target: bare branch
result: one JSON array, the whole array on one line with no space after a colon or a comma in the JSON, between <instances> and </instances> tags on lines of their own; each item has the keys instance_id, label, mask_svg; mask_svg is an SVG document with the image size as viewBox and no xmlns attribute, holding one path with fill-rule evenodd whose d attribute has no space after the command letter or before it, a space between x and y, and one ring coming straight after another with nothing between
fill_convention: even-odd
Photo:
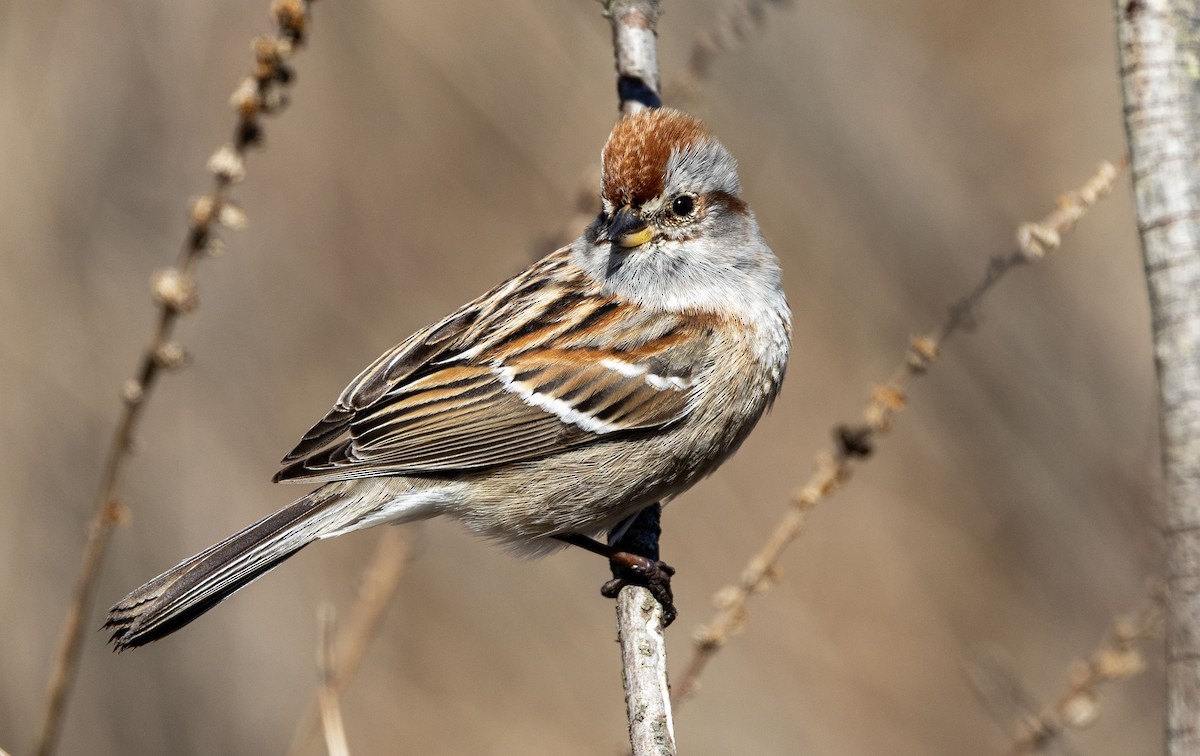
<instances>
[{"instance_id":1,"label":"bare branch","mask_svg":"<svg viewBox=\"0 0 1200 756\"><path fill-rule=\"evenodd\" d=\"M162 371L182 366L186 360L185 350L171 338L178 319L198 307L193 270L200 259L219 250L218 227L239 228L246 222L243 212L230 200L231 188L245 177L245 153L262 140L261 115L278 113L287 103L285 90L293 78L288 62L306 39L311 0L273 0L270 11L276 27L272 35L254 38L252 45L255 60L251 73L236 88L230 100L238 117L231 142L218 149L207 163L214 182L209 192L192 203L186 237L176 266L154 274L151 290L159 309L151 339L141 358L134 377L127 381L121 392L124 408L111 441L99 489L97 509L90 524L74 594L62 627L58 649L50 676L35 753L46 756L54 752L69 691L74 679L82 637L82 629L96 578L105 554L112 528L126 516L116 492L133 442L135 428L150 392Z\"/></svg>"},{"instance_id":2,"label":"bare branch","mask_svg":"<svg viewBox=\"0 0 1200 756\"><path fill-rule=\"evenodd\" d=\"M1009 752L1013 756L1028 756L1044 750L1067 729L1081 729L1092 724L1100 714L1100 689L1108 683L1130 678L1145 669L1145 662L1137 646L1140 641L1156 636L1162 625L1162 597L1156 595L1134 614L1118 618L1114 621L1107 637L1088 659L1077 661L1071 665L1066 686L1056 700L1033 719L1021 722Z\"/></svg>"},{"instance_id":3,"label":"bare branch","mask_svg":"<svg viewBox=\"0 0 1200 756\"><path fill-rule=\"evenodd\" d=\"M338 678L335 639L336 612L331 605L326 604L321 607L319 614L320 631L318 645L317 662L319 683L318 698L322 725L327 752L331 756L350 756L340 705L340 697L337 686Z\"/></svg>"},{"instance_id":4,"label":"bare branch","mask_svg":"<svg viewBox=\"0 0 1200 756\"><path fill-rule=\"evenodd\" d=\"M409 558L411 538L410 530L403 527L389 527L383 529L375 552L362 576L356 597L336 637L335 645L338 664L327 687L333 696L340 697L357 673L369 644L376 634L384 612L392 601ZM321 700L319 691L294 730L288 754L293 755L305 753L316 734L320 713Z\"/></svg>"},{"instance_id":5,"label":"bare branch","mask_svg":"<svg viewBox=\"0 0 1200 756\"><path fill-rule=\"evenodd\" d=\"M812 508L849 482L859 462L872 455L874 440L890 431L893 417L906 406L908 387L928 370L939 357L941 348L949 337L971 323L983 297L1008 272L1021 264L1038 260L1059 246L1062 238L1098 199L1108 194L1125 161L1116 167L1106 161L1081 189L1059 198L1058 207L1039 223L1024 224L1018 231L1018 248L1007 256L992 259L982 279L969 293L952 305L945 321L930 334L912 337L903 361L886 383L873 388L860 423L835 427L833 448L818 455L810 479L794 493L784 514L760 550L746 564L739 583L720 590L715 597L718 610L710 622L695 631L693 653L676 688L676 704L695 694L701 673L714 654L732 636L741 631L747 619L746 606L751 596L769 589L784 551L802 532Z\"/></svg>"},{"instance_id":6,"label":"bare branch","mask_svg":"<svg viewBox=\"0 0 1200 756\"><path fill-rule=\"evenodd\" d=\"M606 0L605 13L612 25L615 63L618 75L618 94L622 113L627 115L646 108L656 108L662 105L657 50L657 22L662 13L659 0Z\"/></svg>"},{"instance_id":7,"label":"bare branch","mask_svg":"<svg viewBox=\"0 0 1200 756\"><path fill-rule=\"evenodd\" d=\"M626 584L617 595L618 637L621 645L631 747L634 756L669 756L675 753L669 686L667 680L663 609L647 588ZM658 0L607 0L604 12L611 22L621 110L625 115L661 105L657 48L657 21L662 12ZM657 510L652 516L637 518L622 539L649 544L652 553L644 555L657 559L658 521Z\"/></svg>"},{"instance_id":8,"label":"bare branch","mask_svg":"<svg viewBox=\"0 0 1200 756\"><path fill-rule=\"evenodd\" d=\"M620 594L617 605L617 625L623 665L623 677L630 728L632 753L636 755L668 756L676 752L669 690L667 682L665 637L662 631L663 608L646 589L627 587Z\"/></svg>"},{"instance_id":9,"label":"bare branch","mask_svg":"<svg viewBox=\"0 0 1200 756\"><path fill-rule=\"evenodd\" d=\"M1015 679L1001 656L992 652L970 660L966 666L969 682L978 697L1008 730L1016 722L1008 752L1009 756L1031 756L1055 748L1073 753L1063 739L1067 731L1090 727L1101 714L1101 692L1107 684L1131 678L1145 670L1145 660L1139 647L1146 640L1160 636L1162 628L1163 591L1156 586L1142 607L1134 613L1114 618L1106 637L1088 658L1076 660L1070 665L1065 686L1053 703L1039 710L1027 692Z\"/></svg>"}]
</instances>

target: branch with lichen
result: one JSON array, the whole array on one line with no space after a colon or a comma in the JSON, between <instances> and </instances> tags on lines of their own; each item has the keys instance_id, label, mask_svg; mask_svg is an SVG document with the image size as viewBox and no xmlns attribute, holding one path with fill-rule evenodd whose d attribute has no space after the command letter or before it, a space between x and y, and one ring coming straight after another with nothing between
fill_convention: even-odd
<instances>
[{"instance_id":1,"label":"branch with lichen","mask_svg":"<svg viewBox=\"0 0 1200 756\"><path fill-rule=\"evenodd\" d=\"M746 606L753 595L766 591L774 581L780 559L789 545L799 537L813 508L845 485L851 478L858 465L872 454L875 441L889 432L895 415L905 408L910 385L927 372L940 356L941 349L951 336L974 322L975 315L985 295L1012 269L1039 260L1060 246L1063 238L1094 203L1111 191L1114 181L1127 164L1123 159L1116 166L1106 161L1081 189L1060 197L1056 209L1039 222L1022 224L1017 233L1017 248L1008 255L993 258L977 286L951 306L944 322L932 332L911 338L903 362L884 384L874 387L859 423L840 425L833 430L834 448L818 454L814 470L807 482L793 493L785 513L760 550L750 558L738 583L722 589L714 596L718 609L713 618L695 632L693 653L675 689L677 704L694 695L706 665L729 638L739 633L747 622Z\"/></svg>"},{"instance_id":2,"label":"branch with lichen","mask_svg":"<svg viewBox=\"0 0 1200 756\"><path fill-rule=\"evenodd\" d=\"M98 493L98 506L89 527L76 587L63 627L47 690L36 753L45 756L54 752L81 647L82 631L96 577L106 552L112 528L126 516L116 492L133 444L135 430L153 386L163 372L184 366L187 352L172 337L178 320L198 307L197 287L192 273L201 258L218 253L222 247L215 233L220 225L233 230L244 225L245 215L230 198L231 188L245 177L245 153L262 141L262 116L277 113L287 104L286 90L293 77L288 62L305 41L309 25L311 0L273 0L270 13L276 27L272 34L253 39L253 72L241 81L230 100L238 116L232 140L214 153L206 165L213 177L212 189L191 204L187 232L176 266L154 273L151 287L158 311L151 339L141 357L135 375L122 386L123 409L110 445Z\"/></svg>"}]
</instances>

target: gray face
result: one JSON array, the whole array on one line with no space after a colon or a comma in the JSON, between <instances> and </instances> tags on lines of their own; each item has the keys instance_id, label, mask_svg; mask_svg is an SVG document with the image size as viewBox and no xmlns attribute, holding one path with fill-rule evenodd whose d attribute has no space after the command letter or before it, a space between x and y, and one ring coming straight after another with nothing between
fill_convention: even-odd
<instances>
[{"instance_id":1,"label":"gray face","mask_svg":"<svg viewBox=\"0 0 1200 756\"><path fill-rule=\"evenodd\" d=\"M776 260L762 239L752 213L737 196L740 190L734 158L719 142L709 139L673 150L665 168L662 193L631 209L645 222L652 234L648 241L633 247L623 247L606 237L617 210L605 199L603 212L574 246L573 256L578 264L606 283L605 288L650 307L675 310L690 309L709 311L756 309L755 303L778 293L779 271Z\"/></svg>"}]
</instances>

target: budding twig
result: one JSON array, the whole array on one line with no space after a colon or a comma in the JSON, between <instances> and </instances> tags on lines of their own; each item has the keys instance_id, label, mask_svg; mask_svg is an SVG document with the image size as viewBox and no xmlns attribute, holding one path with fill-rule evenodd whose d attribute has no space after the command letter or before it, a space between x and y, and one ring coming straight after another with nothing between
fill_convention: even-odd
<instances>
[{"instance_id":1,"label":"budding twig","mask_svg":"<svg viewBox=\"0 0 1200 756\"><path fill-rule=\"evenodd\" d=\"M277 27L271 35L257 37L252 44L254 63L252 71L239 85L230 99L238 117L231 142L218 149L206 164L213 177L213 186L207 194L193 201L189 214L188 229L176 266L154 273L150 289L159 308L155 327L135 373L120 389L124 406L109 448L100 484L97 510L90 524L74 595L63 624L58 650L50 677L35 753L43 756L54 752L81 645L82 629L94 583L104 557L113 525L127 516L117 497L117 487L132 446L135 428L153 385L164 370L179 367L187 361L184 349L170 338L180 316L196 310L198 301L193 271L200 258L216 251L220 242L215 237L218 226L236 229L244 225L244 214L230 199L231 188L245 177L245 153L262 140L261 116L277 112L287 104L285 91L293 77L288 61L306 39L311 0L273 0L270 13Z\"/></svg>"},{"instance_id":2,"label":"budding twig","mask_svg":"<svg viewBox=\"0 0 1200 756\"><path fill-rule=\"evenodd\" d=\"M1107 636L1088 658L1075 661L1070 665L1066 685L1053 703L1036 713L1030 713L1019 718L1008 752L1009 756L1026 756L1047 751L1052 745L1059 742L1068 730L1085 728L1093 724L1100 714L1100 696L1102 688L1108 683L1130 678L1145 670L1145 661L1138 647L1142 641L1161 635L1163 620L1163 590L1156 591L1136 613L1119 617L1113 621ZM987 680L972 680L977 693L986 700L993 692Z\"/></svg>"},{"instance_id":3,"label":"budding twig","mask_svg":"<svg viewBox=\"0 0 1200 756\"><path fill-rule=\"evenodd\" d=\"M894 416L906 406L909 386L937 361L943 344L956 332L972 324L983 297L1013 268L1042 259L1046 254L1058 248L1064 236L1096 201L1109 193L1117 176L1128 166L1123 159L1116 164L1102 163L1094 176L1080 189L1059 198L1056 209L1039 222L1023 224L1019 229L1017 249L1006 256L993 258L978 285L951 306L946 320L930 334L912 337L902 363L884 384L874 387L859 423L835 427L833 448L817 455L814 471L806 483L793 493L787 509L761 549L749 559L738 583L719 590L714 599L719 608L711 620L695 632L693 653L675 689L677 704L693 695L705 666L730 637L740 632L747 621L746 606L751 596L769 589L783 552L802 532L812 508L849 482L858 463L871 455L875 440L890 430Z\"/></svg>"}]
</instances>

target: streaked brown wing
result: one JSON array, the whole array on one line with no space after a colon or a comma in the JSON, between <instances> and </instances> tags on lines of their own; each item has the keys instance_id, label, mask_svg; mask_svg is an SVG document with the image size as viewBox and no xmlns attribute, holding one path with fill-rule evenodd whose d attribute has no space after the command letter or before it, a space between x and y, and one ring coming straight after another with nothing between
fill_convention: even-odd
<instances>
[{"instance_id":1,"label":"streaked brown wing","mask_svg":"<svg viewBox=\"0 0 1200 756\"><path fill-rule=\"evenodd\" d=\"M646 312L593 290L581 293L580 281L562 277L562 258L553 256L531 269L382 356L349 385L333 408L286 457L276 480L321 480L468 470L543 457L615 434L666 425L686 414L692 392L691 375L708 339L693 337L680 316Z\"/></svg>"},{"instance_id":2,"label":"streaked brown wing","mask_svg":"<svg viewBox=\"0 0 1200 756\"><path fill-rule=\"evenodd\" d=\"M611 353L590 349L545 349L518 355L505 362L500 374L508 389L519 395L528 403L551 411L562 419L591 432L601 434L663 426L680 417L684 411L691 392L690 366L671 366L663 359L630 360L628 353Z\"/></svg>"},{"instance_id":3,"label":"streaked brown wing","mask_svg":"<svg viewBox=\"0 0 1200 756\"><path fill-rule=\"evenodd\" d=\"M357 414L347 426L348 436L284 468L277 479L347 478L471 469L541 455L577 441L586 434L576 427L565 424L552 414L529 405L498 382L492 369L484 366L457 366L440 370L416 381Z\"/></svg>"},{"instance_id":4,"label":"streaked brown wing","mask_svg":"<svg viewBox=\"0 0 1200 756\"><path fill-rule=\"evenodd\" d=\"M289 464L314 455L335 442L347 432L360 411L370 407L390 391L401 385L430 364L452 353L464 332L477 318L479 313L477 303L471 303L433 326L415 334L397 346L383 354L357 376L344 390L331 410L307 431L299 442L281 461L286 467L275 476L276 481L290 479L285 473L294 466Z\"/></svg>"},{"instance_id":5,"label":"streaked brown wing","mask_svg":"<svg viewBox=\"0 0 1200 756\"><path fill-rule=\"evenodd\" d=\"M686 413L691 384L682 378L662 381L645 366L617 361L610 357L598 358L589 350L567 357L554 350L534 351L514 357L511 364L449 365L404 385L369 407L354 414L347 427L328 444L282 469L277 480L330 479L459 471L539 458L618 433L665 425Z\"/></svg>"}]
</instances>

